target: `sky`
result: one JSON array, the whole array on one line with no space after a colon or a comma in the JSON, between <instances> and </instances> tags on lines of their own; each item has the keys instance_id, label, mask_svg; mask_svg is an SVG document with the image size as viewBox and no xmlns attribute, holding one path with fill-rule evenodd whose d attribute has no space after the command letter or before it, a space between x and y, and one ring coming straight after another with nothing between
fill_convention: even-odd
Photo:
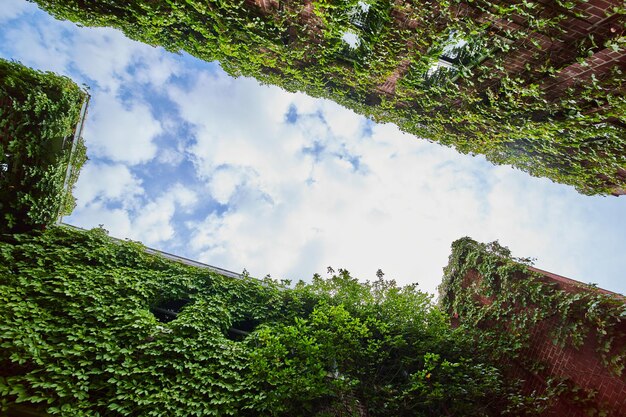
<instances>
[{"instance_id":1,"label":"sky","mask_svg":"<svg viewBox=\"0 0 626 417\"><path fill-rule=\"evenodd\" d=\"M175 54L127 39L121 32L108 28L87 28L56 20L24 0L0 0L0 56L35 68L63 74L88 87L92 96L83 133L89 156L74 191L78 207L63 221L86 229L102 225L115 237L141 241L147 246L238 272L246 270L253 276L309 281L314 273L326 274L327 266L346 269L361 280L375 280L378 268L400 284L419 283L421 289L435 294L454 240L467 235L482 242L498 241L512 250L514 256L536 258L535 267L626 294L626 198L581 196L574 189L504 166L494 166L481 156L469 156L399 131L393 124L376 124L334 103L260 84L253 79L229 77L216 62L207 63L183 53Z\"/></svg>"}]
</instances>

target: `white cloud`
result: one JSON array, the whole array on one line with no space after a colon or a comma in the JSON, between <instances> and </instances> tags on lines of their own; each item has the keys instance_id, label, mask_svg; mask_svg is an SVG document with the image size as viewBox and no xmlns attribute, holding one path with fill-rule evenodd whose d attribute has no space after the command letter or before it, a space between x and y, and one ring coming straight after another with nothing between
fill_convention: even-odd
<instances>
[{"instance_id":1,"label":"white cloud","mask_svg":"<svg viewBox=\"0 0 626 417\"><path fill-rule=\"evenodd\" d=\"M140 209L136 211L136 216L133 222L133 226L132 235L134 239L139 240L149 245L152 245L172 239L175 235L175 231L171 221L177 209L184 211L189 211L198 200L196 193L180 184L177 184L164 192L155 200L147 204Z\"/></svg>"},{"instance_id":2,"label":"white cloud","mask_svg":"<svg viewBox=\"0 0 626 417\"><path fill-rule=\"evenodd\" d=\"M503 244L508 245L518 256L538 257L538 265L550 269L554 267L554 272L585 281L593 278L583 276L584 265L589 263L586 253L589 239L594 236L596 228L604 229L590 213L586 213L585 206L598 198L582 197L573 190L558 186L545 179L536 179L532 182L525 178L525 174L503 167L497 167L492 170L494 186L492 191L488 196L489 220L485 227L474 233L475 239L486 241L499 239ZM608 238L612 233L606 233Z\"/></svg>"},{"instance_id":3,"label":"white cloud","mask_svg":"<svg viewBox=\"0 0 626 417\"><path fill-rule=\"evenodd\" d=\"M89 199L87 203L79 205L72 215L64 220L68 223L87 228L93 227L102 224L113 236L141 241L148 245L159 245L175 238L176 231L172 223L174 216L178 213L189 213L198 202L198 196L193 190L181 184L176 184L166 189L155 198L142 203L132 197L142 192L135 178L128 179L120 166L90 169L87 165L86 176L76 193L79 199ZM112 190L101 187L107 179L115 178L126 185L111 183ZM131 204L127 204L121 208L111 208L111 203L130 200ZM93 178L98 172L107 178L99 179ZM89 184L94 185L94 189L80 190L84 187L87 188ZM131 195L123 196L124 191Z\"/></svg>"},{"instance_id":4,"label":"white cloud","mask_svg":"<svg viewBox=\"0 0 626 417\"><path fill-rule=\"evenodd\" d=\"M118 98L105 94L93 95L90 105L89 112L85 125L85 136L90 153L97 156L109 158L114 161L125 162L131 164L136 164L148 162L155 157L157 150L154 140L156 136L162 133L161 123L155 119L147 105L132 101L127 108Z\"/></svg>"},{"instance_id":5,"label":"white cloud","mask_svg":"<svg viewBox=\"0 0 626 417\"><path fill-rule=\"evenodd\" d=\"M79 36L71 36L69 44L72 44L70 59L80 72L96 82L99 88L114 95L122 86L127 87L130 82L133 88L137 87L137 83L148 84L157 89L162 88L173 75L178 74L181 70L181 66L160 48L151 47L147 45L132 41L125 37L121 31L109 28L93 28Z\"/></svg>"},{"instance_id":6,"label":"white cloud","mask_svg":"<svg viewBox=\"0 0 626 417\"><path fill-rule=\"evenodd\" d=\"M6 28L4 35L6 42L4 48L12 53L13 57L22 60L24 64L40 69L68 75L78 82L89 84L92 89L99 89L113 95L117 94L121 87L137 88L141 84L146 84L159 91L175 75L182 70L181 65L161 48L157 48L130 40L119 30L110 28L93 28L78 30L75 24L67 21L55 21L51 25L42 11L38 11L35 5L22 1L4 0L0 12L0 21L13 18L23 13L29 15L28 22L20 21Z\"/></svg>"},{"instance_id":7,"label":"white cloud","mask_svg":"<svg viewBox=\"0 0 626 417\"><path fill-rule=\"evenodd\" d=\"M182 66L170 55L165 53L163 49L159 48L153 48L149 49L142 45L140 56L136 58L137 64L135 77L132 80L133 82L137 81L151 85L156 88L159 89L166 85L172 76L181 74L183 70Z\"/></svg>"},{"instance_id":8,"label":"white cloud","mask_svg":"<svg viewBox=\"0 0 626 417\"><path fill-rule=\"evenodd\" d=\"M80 72L96 82L98 88L111 94L116 94L122 81L127 77L128 67L137 61L137 55L144 49L138 44L128 41L120 31L108 28L94 28L79 37L69 36L69 42L72 46L70 55L68 58Z\"/></svg>"},{"instance_id":9,"label":"white cloud","mask_svg":"<svg viewBox=\"0 0 626 417\"><path fill-rule=\"evenodd\" d=\"M210 159L208 172L215 172L210 181L212 196L223 203L231 201L230 210L221 216L210 215L204 223L195 226L194 248L202 251L202 259L234 269L245 267L259 276L269 272L276 276L295 274L295 278L306 278L330 264L354 270L356 274L372 278L379 267L397 272L394 276L406 282L416 279L424 273L432 274L432 254L430 239L441 232L429 218L444 215L454 218L455 206L445 204L445 192L457 192L450 200L460 201L470 213L480 209L463 182L477 186L459 175L459 167L453 164L442 165L440 160L456 156L449 149L431 146L425 153L423 143L401 133L392 125L375 126L371 138L359 137L364 120L339 106L323 103L308 116L298 109L301 116L295 126L276 125L273 121L257 124L257 134L252 136L234 132L239 141L223 140L228 148L222 151L216 132L233 132L220 124L221 114L214 114L214 122L208 127L199 117L190 119L200 127L199 144L193 150L200 161L199 168L203 170L202 157ZM243 179L241 171L213 170L216 165L224 162L243 164L259 175L253 180ZM453 236L437 254L442 263L436 267L434 280L440 279L440 268L444 266ZM369 167L368 174L356 170L347 157L360 156L360 165ZM187 99L178 103L193 108L207 108L203 103ZM248 112L258 112L260 120L266 120L264 106L250 106ZM301 148L315 146L316 141L319 147L316 155L304 155ZM320 111L329 124L326 128L314 114ZM316 265L315 269L305 271L300 263L304 257L307 265ZM448 221L451 228L467 221L462 215L459 221ZM422 261L418 257L420 236L424 242ZM239 199L232 200L238 186L245 182L248 187L239 187ZM251 147L258 153L245 152L230 153ZM260 149L268 142L274 143L273 149Z\"/></svg>"},{"instance_id":10,"label":"white cloud","mask_svg":"<svg viewBox=\"0 0 626 417\"><path fill-rule=\"evenodd\" d=\"M366 120L364 117L350 111L346 111L342 107L335 103L326 101L322 103L321 109L326 120L336 136L358 140L358 136L364 125Z\"/></svg>"},{"instance_id":11,"label":"white cloud","mask_svg":"<svg viewBox=\"0 0 626 417\"><path fill-rule=\"evenodd\" d=\"M140 179L133 175L127 166L119 164L93 163L89 160L82 169L80 176L73 194L76 198L78 208L85 207L96 200L102 200L108 202L122 202L125 206L129 206L136 197L144 193Z\"/></svg>"},{"instance_id":12,"label":"white cloud","mask_svg":"<svg viewBox=\"0 0 626 417\"><path fill-rule=\"evenodd\" d=\"M35 27L20 20L15 26L9 26L4 34L5 44L5 48L12 52L9 56L20 61L25 65L42 70L68 75L68 53L70 46L59 41L63 38L63 29L62 25L49 26L43 27Z\"/></svg>"},{"instance_id":13,"label":"white cloud","mask_svg":"<svg viewBox=\"0 0 626 417\"><path fill-rule=\"evenodd\" d=\"M209 189L213 198L221 204L227 204L231 199L237 188L245 183L248 177L248 173L243 170L236 167L226 166L215 171L209 182Z\"/></svg>"},{"instance_id":14,"label":"white cloud","mask_svg":"<svg viewBox=\"0 0 626 417\"><path fill-rule=\"evenodd\" d=\"M317 109L320 104L325 102L332 103L331 101L325 100L316 99L299 92L297 93L290 94L289 98L291 103L296 107L298 111L304 114L310 113L314 113Z\"/></svg>"},{"instance_id":15,"label":"white cloud","mask_svg":"<svg viewBox=\"0 0 626 417\"><path fill-rule=\"evenodd\" d=\"M371 137L362 137L363 119L344 109L323 101L305 112L298 108L299 119L294 125L276 124L276 116L267 115L268 107L255 104L261 102L252 89L240 93L234 86L233 100L249 103L244 113L255 115L255 134L243 131L249 128L220 123L221 119L232 117L221 113L219 108L192 94L176 98L188 120L198 126L198 144L193 148L199 170L209 182L213 197L230 204L228 211L220 215L212 214L203 222L193 224L192 246L203 260L235 270L247 269L259 277L269 273L276 277L308 278L315 272L321 272L329 265L346 268L362 278L373 279L378 267L402 283L418 281L424 289L433 292L439 283L450 252L450 243L466 234L484 242L498 239L520 256L543 256L547 259L560 259L571 265L562 273L573 274L581 270L582 263L560 239L564 234L569 242L584 242L592 232L585 213L575 208L582 197L569 189L506 167L493 167L482 158L458 155L454 150L427 143L401 132L393 125L374 125ZM239 170L219 172L214 169L221 163L238 164L259 175L249 178ZM212 108L211 123L205 122L193 109ZM366 170L355 170L348 157L357 157ZM283 97L278 101L280 112L289 107L289 100ZM304 147L312 148L317 144L316 152L302 153ZM321 124L316 115L319 111L328 125ZM237 110L225 108L221 111L236 114ZM558 264L549 264L558 272Z\"/></svg>"},{"instance_id":16,"label":"white cloud","mask_svg":"<svg viewBox=\"0 0 626 417\"><path fill-rule=\"evenodd\" d=\"M63 219L67 223L88 229L101 225L110 232L110 236L121 237L127 237L131 235L132 230L130 217L128 211L124 209L118 208L113 209L107 206L100 201L97 201L74 211L70 217Z\"/></svg>"},{"instance_id":17,"label":"white cloud","mask_svg":"<svg viewBox=\"0 0 626 417\"><path fill-rule=\"evenodd\" d=\"M173 149L168 148L164 148L159 150L157 157L158 162L164 164L173 166L177 166L185 159L185 155L183 153Z\"/></svg>"},{"instance_id":18,"label":"white cloud","mask_svg":"<svg viewBox=\"0 0 626 417\"><path fill-rule=\"evenodd\" d=\"M23 0L2 0L2 7L0 7L0 24L14 19L26 12L30 8L36 7L33 5L28 3Z\"/></svg>"}]
</instances>

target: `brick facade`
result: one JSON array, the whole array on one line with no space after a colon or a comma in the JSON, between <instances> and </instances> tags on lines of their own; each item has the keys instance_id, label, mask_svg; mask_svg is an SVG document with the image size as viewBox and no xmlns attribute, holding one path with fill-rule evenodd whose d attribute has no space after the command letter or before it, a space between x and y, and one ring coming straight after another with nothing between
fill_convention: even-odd
<instances>
[{"instance_id":1,"label":"brick facade","mask_svg":"<svg viewBox=\"0 0 626 417\"><path fill-rule=\"evenodd\" d=\"M624 39L626 23L622 0L486 0L428 1L396 0L347 2L310 0L296 1L257 0L206 2L135 0L33 0L60 18L66 18L90 26L115 26L137 40L175 50L181 49L206 61L218 60L230 75L255 77L262 82L334 101L376 121L396 123L405 132L455 148L464 153L484 154L492 163L512 165L527 172L573 186L585 194L626 194L625 160L626 120L623 116L626 62ZM360 47L354 47L342 37L349 34L357 37Z\"/></svg>"},{"instance_id":2,"label":"brick facade","mask_svg":"<svg viewBox=\"0 0 626 417\"><path fill-rule=\"evenodd\" d=\"M523 356L536 360L543 365L543 369L534 372L527 369L518 361L512 361L513 368L511 377L524 380L524 390L526 394L545 391L550 379L563 379L568 381L569 386L582 388L578 394L581 398L589 396L588 405L590 409L596 407L605 411L607 417L626 417L626 374L617 376L605 367L597 350L596 334L592 333L586 338L581 346L575 347L570 344L563 346L552 343L552 333L558 324L556 319L545 319L530 329L530 348L523 352ZM548 272L530 267L531 271L541 274L540 281L571 294L587 291L593 291L611 296L618 300L625 301L624 297L603 289L591 289L579 282ZM580 401L574 401L569 393L568 396L561 396L540 416L586 417L592 415ZM626 346L626 320L620 323L618 331L620 337L614 341L613 349L620 350ZM463 283L464 287L477 284L482 278L474 269L466 273ZM474 300L485 306L491 304L491 299L478 294Z\"/></svg>"}]
</instances>

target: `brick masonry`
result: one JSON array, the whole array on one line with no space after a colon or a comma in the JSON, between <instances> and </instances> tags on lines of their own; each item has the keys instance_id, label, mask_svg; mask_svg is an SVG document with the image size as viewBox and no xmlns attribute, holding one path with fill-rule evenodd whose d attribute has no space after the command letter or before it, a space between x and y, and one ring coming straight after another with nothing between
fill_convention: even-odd
<instances>
[{"instance_id":1,"label":"brick masonry","mask_svg":"<svg viewBox=\"0 0 626 417\"><path fill-rule=\"evenodd\" d=\"M538 84L551 101L558 101L566 89L591 80L592 74L597 79L607 78L614 67L626 69L626 55L623 50L615 51L605 45L607 41L617 39L625 33L626 17L614 11L624 3L620 0L590 0L584 3L578 3L570 10L564 8L551 1L542 1L536 15L547 16L563 15L559 28L564 31L558 33L540 32L534 29L525 17L513 15L510 19L493 20L491 16L470 3L464 6L463 13L472 17L478 21L490 22L492 33L505 36L506 31L516 32L523 31L527 33L526 37L515 41L512 52L505 55L504 66L509 74L513 74L531 83ZM558 69L557 74L547 74L541 78L533 70L547 63ZM496 80L482 85L482 88L493 87ZM584 50L589 50L588 56L580 56ZM483 64L490 67L493 62L487 61Z\"/></svg>"},{"instance_id":2,"label":"brick masonry","mask_svg":"<svg viewBox=\"0 0 626 417\"><path fill-rule=\"evenodd\" d=\"M524 353L528 358L536 360L545 366L543 370L532 372L525 368L518 362L513 362L512 377L524 380L524 390L527 395L534 391L539 393L546 389L548 380L552 378L565 378L575 386L582 388L579 395L583 396L592 395L589 405L605 410L607 417L626 417L626 373L620 376L616 376L602 364L600 355L596 350L597 343L595 334L588 335L581 346L577 347L570 345L561 346L553 343L550 335L556 324L555 319L545 319L530 330L531 348ZM534 268L529 268L534 272L541 274L540 280L568 293L577 293L583 291L594 291L604 294L611 294L617 298L626 301L624 297L603 289L591 289L579 282L545 271ZM581 405L573 405L571 399L561 397L540 416L586 417L590 415ZM626 321L623 321L618 331L623 336L614 341L614 349L622 349L626 344ZM482 279L475 271L469 271L463 282L463 286L474 285ZM477 297L476 301L487 306L491 301L485 297Z\"/></svg>"}]
</instances>

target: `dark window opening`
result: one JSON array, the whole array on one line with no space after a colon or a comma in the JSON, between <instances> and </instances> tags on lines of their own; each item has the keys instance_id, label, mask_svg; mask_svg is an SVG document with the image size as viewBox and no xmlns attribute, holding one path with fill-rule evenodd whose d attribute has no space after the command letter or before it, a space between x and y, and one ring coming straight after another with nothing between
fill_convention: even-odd
<instances>
[{"instance_id":1,"label":"dark window opening","mask_svg":"<svg viewBox=\"0 0 626 417\"><path fill-rule=\"evenodd\" d=\"M233 323L231 327L227 333L227 338L234 341L241 341L253 331L257 327L259 323L257 320L249 319L246 319Z\"/></svg>"},{"instance_id":2,"label":"dark window opening","mask_svg":"<svg viewBox=\"0 0 626 417\"><path fill-rule=\"evenodd\" d=\"M151 308L150 310L155 317L162 323L167 323L173 321L184 307L192 301L188 299L179 299L177 300L167 300L159 303Z\"/></svg>"}]
</instances>

